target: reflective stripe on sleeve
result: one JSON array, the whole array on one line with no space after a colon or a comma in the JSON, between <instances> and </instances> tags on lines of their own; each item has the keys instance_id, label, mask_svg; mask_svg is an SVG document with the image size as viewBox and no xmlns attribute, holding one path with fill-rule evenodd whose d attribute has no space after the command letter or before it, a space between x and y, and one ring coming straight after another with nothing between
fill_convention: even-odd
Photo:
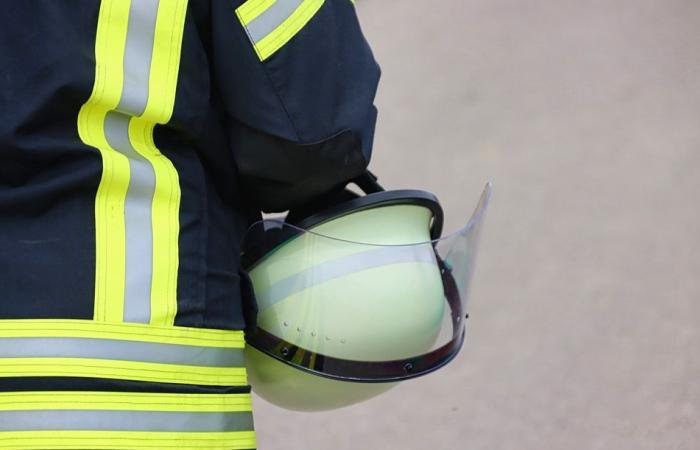
<instances>
[{"instance_id":1,"label":"reflective stripe on sleeve","mask_svg":"<svg viewBox=\"0 0 700 450\"><path fill-rule=\"evenodd\" d=\"M271 33L285 21L303 2L303 0L278 0L263 12L263 13L256 17L247 24L246 28L250 37L255 43L259 42L264 38Z\"/></svg>"},{"instance_id":2,"label":"reflective stripe on sleeve","mask_svg":"<svg viewBox=\"0 0 700 450\"><path fill-rule=\"evenodd\" d=\"M259 58L262 61L268 58L291 40L313 17L323 5L324 0L249 0L235 10L241 23L244 27Z\"/></svg>"}]
</instances>

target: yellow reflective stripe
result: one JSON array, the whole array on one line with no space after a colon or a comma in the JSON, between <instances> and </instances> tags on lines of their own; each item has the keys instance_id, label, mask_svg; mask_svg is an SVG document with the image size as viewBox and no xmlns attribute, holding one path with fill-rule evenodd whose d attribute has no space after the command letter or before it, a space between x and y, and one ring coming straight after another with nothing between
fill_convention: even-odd
<instances>
[{"instance_id":1,"label":"yellow reflective stripe","mask_svg":"<svg viewBox=\"0 0 700 450\"><path fill-rule=\"evenodd\" d=\"M179 261L178 241L179 237L179 212L181 196L178 173L171 161L162 155L153 142L153 129L156 124L166 124L171 118L174 106L181 53L181 46L188 0L170 0L159 2L155 31L149 83L149 96L146 108L141 117L133 119L129 131L130 138L135 148L151 163L155 173L156 185L153 201L152 219L153 233L153 274L151 294L151 325L173 325L177 309L177 276Z\"/></svg>"},{"instance_id":2,"label":"yellow reflective stripe","mask_svg":"<svg viewBox=\"0 0 700 450\"><path fill-rule=\"evenodd\" d=\"M249 23L263 12L269 8L277 0L248 0L239 7L237 8L236 12L243 25L247 25Z\"/></svg>"},{"instance_id":3,"label":"yellow reflective stripe","mask_svg":"<svg viewBox=\"0 0 700 450\"><path fill-rule=\"evenodd\" d=\"M245 369L240 367L210 367L111 360L84 358L1 358L0 363L0 377L57 377L64 376L117 379L167 383L227 386L240 386L247 385L247 378Z\"/></svg>"},{"instance_id":4,"label":"yellow reflective stripe","mask_svg":"<svg viewBox=\"0 0 700 450\"><path fill-rule=\"evenodd\" d=\"M49 391L45 392L14 392L0 393L0 411L37 410L105 410L148 411L207 412L243 412L252 410L252 402L250 394L190 394L99 392Z\"/></svg>"},{"instance_id":5,"label":"yellow reflective stripe","mask_svg":"<svg viewBox=\"0 0 700 450\"><path fill-rule=\"evenodd\" d=\"M95 202L96 247L95 290L94 316L95 320L116 322L122 320L125 268L125 241L124 204L129 182L129 164L127 158L110 147L105 136L103 125L107 112L117 107L121 95L123 80L123 58L128 21L130 1L103 0L100 7L95 46L95 79L92 94L86 103L81 107L78 117L78 133L83 142L98 149L102 157L103 170Z\"/></svg>"},{"instance_id":6,"label":"yellow reflective stripe","mask_svg":"<svg viewBox=\"0 0 700 450\"><path fill-rule=\"evenodd\" d=\"M148 443L170 444L169 440L187 441L197 439L193 446L188 445L184 448L201 448L217 442L221 448L232 448L231 444L238 445L243 439L254 446L254 436L241 433L253 433L253 420L250 394L192 394L58 391L60 392L20 392L0 393L0 447L7 446L16 438L41 437L43 432L52 433L56 440L36 448L63 448L69 444L72 437L78 438L91 448L104 437L115 437L119 443L109 448L132 448L131 439L138 438ZM28 446L37 441L29 441L23 444Z\"/></svg>"},{"instance_id":7,"label":"yellow reflective stripe","mask_svg":"<svg viewBox=\"0 0 700 450\"><path fill-rule=\"evenodd\" d=\"M93 93L81 110L78 119L79 134L83 142L98 149L102 155L103 171L96 198L96 251L95 320L114 323L124 321L124 300L126 273L125 204L130 182L129 160L125 155L111 147L105 135L105 118L107 113L117 108L122 95L125 47L127 37L130 1L103 0L100 9L95 47L96 71ZM153 48L148 84L149 90L146 107L142 115L131 119L127 135L135 151L146 159L153 167L155 182L152 205L151 223L153 240L152 272L150 297L142 300L150 303L150 323L157 325L172 325L177 311L177 289L180 191L178 174L174 166L156 147L153 141L153 129L156 124L165 124L170 120L174 105L187 0L171 0L159 2L155 26Z\"/></svg>"},{"instance_id":8,"label":"yellow reflective stripe","mask_svg":"<svg viewBox=\"0 0 700 450\"><path fill-rule=\"evenodd\" d=\"M227 330L203 329L180 327L160 327L143 324L124 323L120 324L102 323L86 320L21 319L19 320L0 320L0 339L7 337L66 337L126 340L159 343L229 348L243 348L245 344L243 332L238 330Z\"/></svg>"},{"instance_id":9,"label":"yellow reflective stripe","mask_svg":"<svg viewBox=\"0 0 700 450\"><path fill-rule=\"evenodd\" d=\"M129 133L132 144L136 150L150 162L154 170L156 182L152 206L153 252L153 266L150 302L150 324L162 326L172 325L177 311L177 274L179 262L178 246L179 230L179 213L180 197L179 178L176 170L170 161L162 155L153 142L154 123L142 118L135 118L130 121Z\"/></svg>"},{"instance_id":10,"label":"yellow reflective stripe","mask_svg":"<svg viewBox=\"0 0 700 450\"><path fill-rule=\"evenodd\" d=\"M255 45L261 60L265 60L292 39L308 22L320 8L323 4L325 0L305 0L281 25Z\"/></svg>"},{"instance_id":11,"label":"yellow reflective stripe","mask_svg":"<svg viewBox=\"0 0 700 450\"><path fill-rule=\"evenodd\" d=\"M236 9L236 14L248 33L255 50L260 60L263 61L269 57L281 48L288 42L305 26L322 6L325 0L303 0L296 9L283 20L270 32L260 39L252 33L248 28L252 21L256 19L260 20L264 14L274 6L276 2L262 2L258 0L250 0ZM256 2L250 6L247 5L252 2Z\"/></svg>"},{"instance_id":12,"label":"yellow reflective stripe","mask_svg":"<svg viewBox=\"0 0 700 450\"><path fill-rule=\"evenodd\" d=\"M247 379L245 369L241 367L217 367L162 363L90 358L32 357L0 358L0 377L37 376L65 376L111 378L143 381L227 386L232 385L247 385ZM79 320L59 320L42 319L38 320L0 320L0 346L3 338L40 338L44 337L61 338L91 338L95 339L197 346L205 349L209 347L222 348L242 349L245 345L242 331L199 329L180 327L159 327L142 324L116 324Z\"/></svg>"},{"instance_id":13,"label":"yellow reflective stripe","mask_svg":"<svg viewBox=\"0 0 700 450\"><path fill-rule=\"evenodd\" d=\"M0 448L7 448L20 450L27 449L112 449L116 448L127 450L170 448L235 449L251 449L257 447L254 431L226 432L125 432L103 431L53 431L44 431L0 432Z\"/></svg>"}]
</instances>

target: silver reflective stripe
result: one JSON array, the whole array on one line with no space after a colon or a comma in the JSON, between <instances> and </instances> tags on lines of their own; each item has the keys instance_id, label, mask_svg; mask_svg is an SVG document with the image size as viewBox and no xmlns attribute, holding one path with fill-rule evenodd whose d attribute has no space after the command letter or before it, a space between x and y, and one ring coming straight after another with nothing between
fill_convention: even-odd
<instances>
[{"instance_id":1,"label":"silver reflective stripe","mask_svg":"<svg viewBox=\"0 0 700 450\"><path fill-rule=\"evenodd\" d=\"M158 6L158 0L140 0L131 2L125 47L124 62L124 81L120 101L115 111L107 114L104 125L106 138L110 146L128 158L130 169L130 179L125 204L125 233L126 245L124 309L124 322L150 323L150 301L151 295L153 251L152 220L152 203L156 185L155 172L149 161L138 153L133 147L129 138L129 122L131 117L143 114L147 105L149 93L149 78Z\"/></svg>"},{"instance_id":2,"label":"silver reflective stripe","mask_svg":"<svg viewBox=\"0 0 700 450\"><path fill-rule=\"evenodd\" d=\"M107 360L117 360L154 363L217 367L244 367L243 349L233 348L204 347L184 345L88 338L33 338L15 337L0 339L0 358L87 358Z\"/></svg>"},{"instance_id":3,"label":"silver reflective stripe","mask_svg":"<svg viewBox=\"0 0 700 450\"><path fill-rule=\"evenodd\" d=\"M437 265L435 254L430 244L415 246L388 246L350 255L316 265L296 274L292 275L273 284L269 288L256 293L256 298L261 308L269 307L294 294L316 285L353 273L365 270L394 264L419 262Z\"/></svg>"},{"instance_id":4,"label":"silver reflective stripe","mask_svg":"<svg viewBox=\"0 0 700 450\"><path fill-rule=\"evenodd\" d=\"M103 410L34 410L30 411L0 411L0 431L80 430L93 431L202 432L253 431L253 418L251 412L181 412L159 411L125 411Z\"/></svg>"},{"instance_id":5,"label":"silver reflective stripe","mask_svg":"<svg viewBox=\"0 0 700 450\"><path fill-rule=\"evenodd\" d=\"M125 322L149 323L150 319L150 307L152 268L152 252L153 244L151 211L155 187L155 173L150 163L133 148L129 139L128 130L130 117L118 112L111 112L106 115L104 126L106 138L110 146L129 158L130 172L130 182L125 204L125 277L124 310L123 318Z\"/></svg>"},{"instance_id":6,"label":"silver reflective stripe","mask_svg":"<svg viewBox=\"0 0 700 450\"><path fill-rule=\"evenodd\" d=\"M149 79L158 5L158 0L140 0L131 2L125 48L124 61L124 80L122 94L117 110L129 115L138 116L144 112L147 104L149 92Z\"/></svg>"},{"instance_id":7,"label":"silver reflective stripe","mask_svg":"<svg viewBox=\"0 0 700 450\"><path fill-rule=\"evenodd\" d=\"M279 26L302 4L304 0L278 0L245 26L251 39L255 43L257 43L268 35Z\"/></svg>"}]
</instances>

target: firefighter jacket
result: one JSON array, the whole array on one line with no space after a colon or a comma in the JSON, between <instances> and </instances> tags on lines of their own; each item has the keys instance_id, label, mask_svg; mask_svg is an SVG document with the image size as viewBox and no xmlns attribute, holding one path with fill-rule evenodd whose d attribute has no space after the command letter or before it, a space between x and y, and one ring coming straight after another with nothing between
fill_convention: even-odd
<instances>
[{"instance_id":1,"label":"firefighter jacket","mask_svg":"<svg viewBox=\"0 0 700 450\"><path fill-rule=\"evenodd\" d=\"M380 71L361 32L352 0L189 0L25 0L5 3L0 21L0 449L52 448L203 448L242 449L255 447L250 395L243 359L247 283L238 265L241 236L260 211L281 211L298 207L362 174L369 162L376 112L373 101Z\"/></svg>"}]
</instances>

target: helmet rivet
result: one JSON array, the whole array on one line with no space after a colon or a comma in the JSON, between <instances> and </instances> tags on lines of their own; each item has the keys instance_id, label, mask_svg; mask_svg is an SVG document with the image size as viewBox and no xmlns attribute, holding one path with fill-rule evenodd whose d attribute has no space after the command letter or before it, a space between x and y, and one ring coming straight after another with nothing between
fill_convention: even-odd
<instances>
[{"instance_id":1,"label":"helmet rivet","mask_svg":"<svg viewBox=\"0 0 700 450\"><path fill-rule=\"evenodd\" d=\"M325 337L326 341L330 341L332 339L328 336Z\"/></svg>"},{"instance_id":2,"label":"helmet rivet","mask_svg":"<svg viewBox=\"0 0 700 450\"><path fill-rule=\"evenodd\" d=\"M314 331L312 331L311 334L312 337L315 337L316 336L316 332Z\"/></svg>"},{"instance_id":3,"label":"helmet rivet","mask_svg":"<svg viewBox=\"0 0 700 450\"><path fill-rule=\"evenodd\" d=\"M468 319L469 318L469 314L467 313L466 312L465 319Z\"/></svg>"},{"instance_id":4,"label":"helmet rivet","mask_svg":"<svg viewBox=\"0 0 700 450\"><path fill-rule=\"evenodd\" d=\"M300 332L302 331L300 327L297 327L297 331Z\"/></svg>"},{"instance_id":5,"label":"helmet rivet","mask_svg":"<svg viewBox=\"0 0 700 450\"><path fill-rule=\"evenodd\" d=\"M281 350L281 354L284 356L287 356L289 353L289 349L287 347L283 347Z\"/></svg>"},{"instance_id":6,"label":"helmet rivet","mask_svg":"<svg viewBox=\"0 0 700 450\"><path fill-rule=\"evenodd\" d=\"M287 321L284 321L283 324L286 328L289 324Z\"/></svg>"},{"instance_id":7,"label":"helmet rivet","mask_svg":"<svg viewBox=\"0 0 700 450\"><path fill-rule=\"evenodd\" d=\"M406 363L403 368L405 372L411 372L413 369L414 368L412 363Z\"/></svg>"},{"instance_id":8,"label":"helmet rivet","mask_svg":"<svg viewBox=\"0 0 700 450\"><path fill-rule=\"evenodd\" d=\"M346 342L346 340L344 339L342 339L340 340L341 344L345 344Z\"/></svg>"}]
</instances>

